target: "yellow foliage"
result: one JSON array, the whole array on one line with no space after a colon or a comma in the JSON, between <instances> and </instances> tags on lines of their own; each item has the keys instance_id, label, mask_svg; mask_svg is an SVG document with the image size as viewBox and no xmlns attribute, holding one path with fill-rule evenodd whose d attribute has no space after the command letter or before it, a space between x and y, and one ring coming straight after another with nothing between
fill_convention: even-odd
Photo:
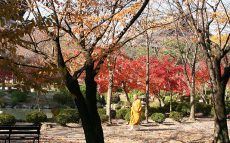
<instances>
[{"instance_id":1,"label":"yellow foliage","mask_svg":"<svg viewBox=\"0 0 230 143\"><path fill-rule=\"evenodd\" d=\"M220 35L214 35L210 37L210 39L211 41L216 43L216 44L220 45L220 41L222 43L226 43L226 41L228 37L228 35L227 34L223 34L223 35L218 36ZM229 39L227 42L230 44Z\"/></svg>"},{"instance_id":2,"label":"yellow foliage","mask_svg":"<svg viewBox=\"0 0 230 143\"><path fill-rule=\"evenodd\" d=\"M141 6L141 3L136 3L130 7L127 8L117 13L113 18L113 20L117 21L116 20L118 21L124 19L125 16L128 15L133 14L137 12L137 9L138 11Z\"/></svg>"},{"instance_id":3,"label":"yellow foliage","mask_svg":"<svg viewBox=\"0 0 230 143\"><path fill-rule=\"evenodd\" d=\"M220 23L226 23L228 20L228 16L223 12L213 12L209 14L211 18L213 18L214 19Z\"/></svg>"}]
</instances>

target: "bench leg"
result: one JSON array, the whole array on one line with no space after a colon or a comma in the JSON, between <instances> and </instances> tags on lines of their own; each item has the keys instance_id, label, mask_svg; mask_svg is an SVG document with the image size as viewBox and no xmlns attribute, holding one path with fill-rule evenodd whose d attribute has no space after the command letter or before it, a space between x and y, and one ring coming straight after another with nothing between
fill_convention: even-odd
<instances>
[{"instance_id":1,"label":"bench leg","mask_svg":"<svg viewBox=\"0 0 230 143\"><path fill-rule=\"evenodd\" d=\"M35 140L34 138L33 143L35 143L36 139ZM38 140L37 138L38 142L39 143L39 139Z\"/></svg>"}]
</instances>

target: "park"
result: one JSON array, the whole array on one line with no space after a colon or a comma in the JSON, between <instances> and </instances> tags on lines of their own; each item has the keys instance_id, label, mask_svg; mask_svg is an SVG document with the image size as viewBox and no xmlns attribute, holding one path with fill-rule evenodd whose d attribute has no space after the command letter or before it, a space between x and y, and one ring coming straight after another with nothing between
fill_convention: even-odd
<instances>
[{"instance_id":1,"label":"park","mask_svg":"<svg viewBox=\"0 0 230 143\"><path fill-rule=\"evenodd\" d=\"M230 103L230 2L225 0L108 0L0 0L0 143L36 143L132 143L229 143Z\"/></svg>"}]
</instances>

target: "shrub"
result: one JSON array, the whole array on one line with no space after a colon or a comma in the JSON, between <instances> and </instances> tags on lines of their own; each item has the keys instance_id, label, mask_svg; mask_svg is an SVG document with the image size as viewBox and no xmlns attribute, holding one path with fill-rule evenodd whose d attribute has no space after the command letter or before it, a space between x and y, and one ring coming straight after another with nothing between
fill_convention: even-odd
<instances>
[{"instance_id":1,"label":"shrub","mask_svg":"<svg viewBox=\"0 0 230 143\"><path fill-rule=\"evenodd\" d=\"M33 123L37 125L41 124L41 122L43 122L47 121L47 117L45 113L40 111L33 111L29 113L26 115L26 121Z\"/></svg>"},{"instance_id":2,"label":"shrub","mask_svg":"<svg viewBox=\"0 0 230 143\"><path fill-rule=\"evenodd\" d=\"M56 117L57 124L58 122L59 124L64 126L68 123L78 123L80 119L79 115L78 110L74 109L64 109L60 111L60 112Z\"/></svg>"},{"instance_id":3,"label":"shrub","mask_svg":"<svg viewBox=\"0 0 230 143\"><path fill-rule=\"evenodd\" d=\"M96 96L98 105L101 105L97 107L104 107L106 104L105 97L106 96L102 95L97 94Z\"/></svg>"},{"instance_id":4,"label":"shrub","mask_svg":"<svg viewBox=\"0 0 230 143\"><path fill-rule=\"evenodd\" d=\"M128 112L131 110L128 108L123 108L118 110L117 110L116 114L116 118L119 119L125 119L125 116L127 113Z\"/></svg>"},{"instance_id":5,"label":"shrub","mask_svg":"<svg viewBox=\"0 0 230 143\"><path fill-rule=\"evenodd\" d=\"M123 107L119 104L118 103L116 107L115 105L115 109L118 110L122 108ZM126 104L126 103L127 102L123 103ZM129 107L129 106L128 105L128 107Z\"/></svg>"},{"instance_id":6,"label":"shrub","mask_svg":"<svg viewBox=\"0 0 230 143\"><path fill-rule=\"evenodd\" d=\"M170 113L169 117L176 121L181 122L181 121L183 118L183 116L181 112L178 112L174 111Z\"/></svg>"},{"instance_id":7,"label":"shrub","mask_svg":"<svg viewBox=\"0 0 230 143\"><path fill-rule=\"evenodd\" d=\"M230 114L230 102L226 102L225 105L226 103L226 111L227 115Z\"/></svg>"},{"instance_id":8,"label":"shrub","mask_svg":"<svg viewBox=\"0 0 230 143\"><path fill-rule=\"evenodd\" d=\"M10 126L15 125L16 121L15 117L13 115L4 113L2 114L0 114L0 125L6 125Z\"/></svg>"},{"instance_id":9,"label":"shrub","mask_svg":"<svg viewBox=\"0 0 230 143\"><path fill-rule=\"evenodd\" d=\"M106 115L106 109L102 108L98 108L97 110L99 115Z\"/></svg>"},{"instance_id":10,"label":"shrub","mask_svg":"<svg viewBox=\"0 0 230 143\"><path fill-rule=\"evenodd\" d=\"M3 107L4 107L5 103L5 101L4 100L0 98L0 108Z\"/></svg>"},{"instance_id":11,"label":"shrub","mask_svg":"<svg viewBox=\"0 0 230 143\"><path fill-rule=\"evenodd\" d=\"M100 117L102 123L108 121L109 117L109 116L106 115L106 109L102 108L98 108L98 113ZM111 110L111 117L112 119L112 114L113 110Z\"/></svg>"},{"instance_id":12,"label":"shrub","mask_svg":"<svg viewBox=\"0 0 230 143\"><path fill-rule=\"evenodd\" d=\"M70 117L71 116L63 113L62 114L58 114L56 117L56 122L63 126L64 126L68 123L70 122L68 120Z\"/></svg>"},{"instance_id":13,"label":"shrub","mask_svg":"<svg viewBox=\"0 0 230 143\"><path fill-rule=\"evenodd\" d=\"M6 96L5 95L6 93L2 91L0 91L0 97Z\"/></svg>"},{"instance_id":14,"label":"shrub","mask_svg":"<svg viewBox=\"0 0 230 143\"><path fill-rule=\"evenodd\" d=\"M102 121L102 118L106 118L105 115L108 117L106 114L106 109L102 108L98 108L98 113ZM116 117L116 111L115 110L111 110L110 112L112 120L113 119Z\"/></svg>"},{"instance_id":15,"label":"shrub","mask_svg":"<svg viewBox=\"0 0 230 143\"><path fill-rule=\"evenodd\" d=\"M149 116L153 114L154 113L165 113L166 111L167 110L163 107L150 107L149 110Z\"/></svg>"},{"instance_id":16,"label":"shrub","mask_svg":"<svg viewBox=\"0 0 230 143\"><path fill-rule=\"evenodd\" d=\"M70 124L71 122L74 123L78 123L80 119L79 113L77 109L74 109L70 108L68 109L64 109L59 112L62 114L66 114L70 115L71 118L69 120Z\"/></svg>"},{"instance_id":17,"label":"shrub","mask_svg":"<svg viewBox=\"0 0 230 143\"><path fill-rule=\"evenodd\" d=\"M176 110L174 111L180 112L184 115L183 116L189 115L190 111L190 103L182 102L180 103L178 103L176 107Z\"/></svg>"},{"instance_id":18,"label":"shrub","mask_svg":"<svg viewBox=\"0 0 230 143\"><path fill-rule=\"evenodd\" d=\"M163 108L165 114L165 112L170 112L170 102L169 102L165 104ZM172 102L172 111L176 111L176 108L178 104L177 102Z\"/></svg>"},{"instance_id":19,"label":"shrub","mask_svg":"<svg viewBox=\"0 0 230 143\"><path fill-rule=\"evenodd\" d=\"M100 114L100 118L102 123L107 122L109 117L106 115L102 114L101 116Z\"/></svg>"},{"instance_id":20,"label":"shrub","mask_svg":"<svg viewBox=\"0 0 230 143\"><path fill-rule=\"evenodd\" d=\"M155 113L151 115L151 119L157 123L163 123L164 122L166 117L165 116L164 114L160 113Z\"/></svg>"},{"instance_id":21,"label":"shrub","mask_svg":"<svg viewBox=\"0 0 230 143\"><path fill-rule=\"evenodd\" d=\"M197 102L196 107L195 109L197 113L203 113L204 116L208 116L211 115L212 105L202 103L198 103Z\"/></svg>"},{"instance_id":22,"label":"shrub","mask_svg":"<svg viewBox=\"0 0 230 143\"><path fill-rule=\"evenodd\" d=\"M22 102L26 101L27 97L27 93L16 90L12 92L11 95L12 102L13 104L17 104L18 102Z\"/></svg>"},{"instance_id":23,"label":"shrub","mask_svg":"<svg viewBox=\"0 0 230 143\"><path fill-rule=\"evenodd\" d=\"M130 117L131 113L132 112L128 111L125 116L124 118L126 121L130 121Z\"/></svg>"},{"instance_id":24,"label":"shrub","mask_svg":"<svg viewBox=\"0 0 230 143\"><path fill-rule=\"evenodd\" d=\"M111 97L111 103L117 103L121 100L120 99L119 95L115 95Z\"/></svg>"},{"instance_id":25,"label":"shrub","mask_svg":"<svg viewBox=\"0 0 230 143\"><path fill-rule=\"evenodd\" d=\"M104 106L99 102L97 102L97 106L96 104L97 108L103 108Z\"/></svg>"},{"instance_id":26,"label":"shrub","mask_svg":"<svg viewBox=\"0 0 230 143\"><path fill-rule=\"evenodd\" d=\"M111 110L111 118L114 119L116 118L116 110Z\"/></svg>"},{"instance_id":27,"label":"shrub","mask_svg":"<svg viewBox=\"0 0 230 143\"><path fill-rule=\"evenodd\" d=\"M202 112L204 116L210 116L211 114L212 109L212 105L205 104L203 108L203 112Z\"/></svg>"},{"instance_id":28,"label":"shrub","mask_svg":"<svg viewBox=\"0 0 230 143\"><path fill-rule=\"evenodd\" d=\"M86 86L87 85L84 84L80 85L80 89L83 95L85 96L86 94Z\"/></svg>"}]
</instances>

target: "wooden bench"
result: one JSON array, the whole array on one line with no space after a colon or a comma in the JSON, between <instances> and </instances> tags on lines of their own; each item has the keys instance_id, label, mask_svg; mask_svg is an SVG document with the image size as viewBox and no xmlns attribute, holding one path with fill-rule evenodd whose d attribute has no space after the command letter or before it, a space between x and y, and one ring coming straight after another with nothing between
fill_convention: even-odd
<instances>
[{"instance_id":1,"label":"wooden bench","mask_svg":"<svg viewBox=\"0 0 230 143\"><path fill-rule=\"evenodd\" d=\"M17 125L13 126L0 126L0 140L4 140L5 142L6 143L8 141L10 143L10 141L15 140L31 140L35 143L36 139L38 143L39 143L40 130L40 126L30 125Z\"/></svg>"}]
</instances>

